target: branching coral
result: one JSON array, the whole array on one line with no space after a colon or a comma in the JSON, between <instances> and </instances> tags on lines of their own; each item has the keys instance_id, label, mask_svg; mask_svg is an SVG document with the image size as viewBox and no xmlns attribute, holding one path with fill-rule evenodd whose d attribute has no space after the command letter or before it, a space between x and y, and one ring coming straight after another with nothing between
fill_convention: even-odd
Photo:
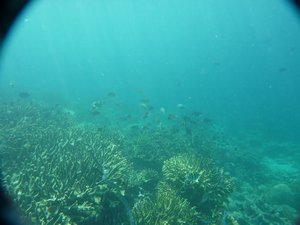
<instances>
[{"instance_id":1,"label":"branching coral","mask_svg":"<svg viewBox=\"0 0 300 225\"><path fill-rule=\"evenodd\" d=\"M165 182L176 188L181 196L189 200L192 205L196 207L197 211L201 213L201 215L209 221L220 221L223 215L224 207L224 203L229 195L232 191L232 183L224 173L222 169L215 167L211 160L192 155L182 154L184 155L175 156L164 162L163 171Z\"/></svg>"},{"instance_id":2,"label":"branching coral","mask_svg":"<svg viewBox=\"0 0 300 225\"><path fill-rule=\"evenodd\" d=\"M148 198L142 200L136 203L133 209L133 213L136 219L137 225L180 225L187 224L191 225L195 224L199 224L198 214L194 207L192 207L188 201L181 197L177 195L176 191L167 185L161 182L158 187L158 192L155 200L151 200Z\"/></svg>"},{"instance_id":3,"label":"branching coral","mask_svg":"<svg viewBox=\"0 0 300 225\"><path fill-rule=\"evenodd\" d=\"M21 123L13 123L10 128L14 136L12 142L16 145L6 144L11 148L21 150L13 152L13 158L6 157L3 166L3 175L6 187L16 203L20 206L21 210L29 222L44 224L71 224L94 223L102 221L104 205L108 202L116 202L110 205L112 211L114 207L124 208L123 204L126 195L125 190L128 184L128 180L131 169L127 159L123 157L119 149L119 137L99 132L94 129L88 129L67 124L56 123L45 119L37 113L33 113L36 117L37 122L27 119ZM20 142L16 143L15 136L17 130L21 130ZM37 106L38 111L44 111Z\"/></svg>"},{"instance_id":4,"label":"branching coral","mask_svg":"<svg viewBox=\"0 0 300 225\"><path fill-rule=\"evenodd\" d=\"M145 170L141 170L133 171L130 175L129 186L129 190L133 198L143 198L147 196L151 195L156 186L158 182L160 177L157 171L151 169L147 169Z\"/></svg>"}]
</instances>

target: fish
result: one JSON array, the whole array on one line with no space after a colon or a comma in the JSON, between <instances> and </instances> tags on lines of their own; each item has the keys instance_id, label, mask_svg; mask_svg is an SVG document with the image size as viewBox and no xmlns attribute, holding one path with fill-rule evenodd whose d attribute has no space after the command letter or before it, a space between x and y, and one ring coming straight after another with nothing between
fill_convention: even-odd
<instances>
[{"instance_id":1,"label":"fish","mask_svg":"<svg viewBox=\"0 0 300 225\"><path fill-rule=\"evenodd\" d=\"M105 101L101 100L96 100L98 101L94 101L92 104L92 107L95 108L101 108L105 103Z\"/></svg>"},{"instance_id":2,"label":"fish","mask_svg":"<svg viewBox=\"0 0 300 225\"><path fill-rule=\"evenodd\" d=\"M149 111L153 110L155 108L153 106L146 103L140 103L140 107L141 107L146 110Z\"/></svg>"},{"instance_id":3,"label":"fish","mask_svg":"<svg viewBox=\"0 0 300 225\"><path fill-rule=\"evenodd\" d=\"M283 73L287 72L287 68L283 67L282 67L277 70L281 73Z\"/></svg>"},{"instance_id":4,"label":"fish","mask_svg":"<svg viewBox=\"0 0 300 225\"><path fill-rule=\"evenodd\" d=\"M178 118L179 117L175 114L170 113L170 115L169 113L167 119L170 120L174 120Z\"/></svg>"},{"instance_id":5,"label":"fish","mask_svg":"<svg viewBox=\"0 0 300 225\"><path fill-rule=\"evenodd\" d=\"M28 92L24 91L22 93L21 91L18 95L20 96L18 97L25 98L29 98L30 96L30 94Z\"/></svg>"},{"instance_id":6,"label":"fish","mask_svg":"<svg viewBox=\"0 0 300 225\"><path fill-rule=\"evenodd\" d=\"M100 115L100 112L96 110L92 110L91 113L93 116L96 116Z\"/></svg>"},{"instance_id":7,"label":"fish","mask_svg":"<svg viewBox=\"0 0 300 225\"><path fill-rule=\"evenodd\" d=\"M202 116L202 113L198 111L196 111L192 113L192 116L197 117Z\"/></svg>"},{"instance_id":8,"label":"fish","mask_svg":"<svg viewBox=\"0 0 300 225\"><path fill-rule=\"evenodd\" d=\"M160 110L161 113L165 114L166 111L164 107L161 107Z\"/></svg>"},{"instance_id":9,"label":"fish","mask_svg":"<svg viewBox=\"0 0 300 225\"><path fill-rule=\"evenodd\" d=\"M9 84L10 87L13 88L15 87L15 82L14 81L10 81Z\"/></svg>"},{"instance_id":10,"label":"fish","mask_svg":"<svg viewBox=\"0 0 300 225\"><path fill-rule=\"evenodd\" d=\"M140 103L140 107L145 108L143 109L148 109L148 108L147 104L143 103Z\"/></svg>"},{"instance_id":11,"label":"fish","mask_svg":"<svg viewBox=\"0 0 300 225\"><path fill-rule=\"evenodd\" d=\"M106 96L111 97L116 97L116 93L114 92L110 92L106 94L108 95Z\"/></svg>"},{"instance_id":12,"label":"fish","mask_svg":"<svg viewBox=\"0 0 300 225\"><path fill-rule=\"evenodd\" d=\"M177 105L177 109L178 108L182 109L186 107L182 104L180 103L178 103Z\"/></svg>"},{"instance_id":13,"label":"fish","mask_svg":"<svg viewBox=\"0 0 300 225\"><path fill-rule=\"evenodd\" d=\"M129 114L126 114L122 116L121 115L120 119L125 121L130 119L133 117Z\"/></svg>"},{"instance_id":14,"label":"fish","mask_svg":"<svg viewBox=\"0 0 300 225\"><path fill-rule=\"evenodd\" d=\"M75 115L75 111L72 110L67 108L63 108L62 111L64 113L70 116L74 116Z\"/></svg>"},{"instance_id":15,"label":"fish","mask_svg":"<svg viewBox=\"0 0 300 225\"><path fill-rule=\"evenodd\" d=\"M143 119L145 119L149 117L149 112L145 112L143 116Z\"/></svg>"},{"instance_id":16,"label":"fish","mask_svg":"<svg viewBox=\"0 0 300 225\"><path fill-rule=\"evenodd\" d=\"M139 101L142 103L149 103L151 101L149 99L145 98L144 98Z\"/></svg>"},{"instance_id":17,"label":"fish","mask_svg":"<svg viewBox=\"0 0 300 225\"><path fill-rule=\"evenodd\" d=\"M148 110L150 110L150 111L154 109L155 108L151 105L148 105Z\"/></svg>"},{"instance_id":18,"label":"fish","mask_svg":"<svg viewBox=\"0 0 300 225\"><path fill-rule=\"evenodd\" d=\"M208 124L212 124L214 122L212 120L208 118L204 118L203 121L203 123Z\"/></svg>"},{"instance_id":19,"label":"fish","mask_svg":"<svg viewBox=\"0 0 300 225\"><path fill-rule=\"evenodd\" d=\"M217 61L212 64L216 67L217 67L221 65L222 64L218 61Z\"/></svg>"}]
</instances>

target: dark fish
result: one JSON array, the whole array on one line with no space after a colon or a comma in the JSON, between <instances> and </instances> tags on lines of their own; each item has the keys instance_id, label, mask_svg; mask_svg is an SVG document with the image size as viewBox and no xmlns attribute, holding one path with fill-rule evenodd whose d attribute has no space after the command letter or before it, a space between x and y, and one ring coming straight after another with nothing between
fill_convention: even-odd
<instances>
[{"instance_id":1,"label":"dark fish","mask_svg":"<svg viewBox=\"0 0 300 225\"><path fill-rule=\"evenodd\" d=\"M102 132L106 129L103 127L98 127L97 130L98 132Z\"/></svg>"},{"instance_id":2,"label":"dark fish","mask_svg":"<svg viewBox=\"0 0 300 225\"><path fill-rule=\"evenodd\" d=\"M127 114L122 116L121 115L120 119L125 121L131 119L132 116L129 114Z\"/></svg>"},{"instance_id":3,"label":"dark fish","mask_svg":"<svg viewBox=\"0 0 300 225\"><path fill-rule=\"evenodd\" d=\"M116 97L116 93L114 92L110 92L106 95L109 97Z\"/></svg>"},{"instance_id":4,"label":"dark fish","mask_svg":"<svg viewBox=\"0 0 300 225\"><path fill-rule=\"evenodd\" d=\"M296 46L295 48L294 46L290 48L289 51L291 53L297 52L296 51Z\"/></svg>"},{"instance_id":5,"label":"dark fish","mask_svg":"<svg viewBox=\"0 0 300 225\"><path fill-rule=\"evenodd\" d=\"M143 119L145 119L149 117L149 112L145 112L143 116Z\"/></svg>"},{"instance_id":6,"label":"dark fish","mask_svg":"<svg viewBox=\"0 0 300 225\"><path fill-rule=\"evenodd\" d=\"M137 94L141 95L145 92L143 90L139 89L140 90L136 90Z\"/></svg>"},{"instance_id":7,"label":"dark fish","mask_svg":"<svg viewBox=\"0 0 300 225\"><path fill-rule=\"evenodd\" d=\"M92 107L95 108L101 108L105 103L105 101L101 100L97 100L99 101L95 101L92 103Z\"/></svg>"},{"instance_id":8,"label":"dark fish","mask_svg":"<svg viewBox=\"0 0 300 225\"><path fill-rule=\"evenodd\" d=\"M216 67L217 67L221 65L221 63L217 61L212 64Z\"/></svg>"},{"instance_id":9,"label":"dark fish","mask_svg":"<svg viewBox=\"0 0 300 225\"><path fill-rule=\"evenodd\" d=\"M187 127L185 129L187 135L192 135L193 133L192 129Z\"/></svg>"},{"instance_id":10,"label":"dark fish","mask_svg":"<svg viewBox=\"0 0 300 225\"><path fill-rule=\"evenodd\" d=\"M204 118L203 121L203 123L210 124L214 123L213 122L212 120L208 118Z\"/></svg>"},{"instance_id":11,"label":"dark fish","mask_svg":"<svg viewBox=\"0 0 300 225\"><path fill-rule=\"evenodd\" d=\"M296 220L295 224L298 225L300 225L300 218L299 216Z\"/></svg>"},{"instance_id":12,"label":"dark fish","mask_svg":"<svg viewBox=\"0 0 300 225\"><path fill-rule=\"evenodd\" d=\"M169 114L168 115L167 119L169 120L173 120L177 119L177 115L171 113Z\"/></svg>"},{"instance_id":13,"label":"dark fish","mask_svg":"<svg viewBox=\"0 0 300 225\"><path fill-rule=\"evenodd\" d=\"M288 70L284 67L281 68L280 67L278 71L281 73L283 73L287 71Z\"/></svg>"},{"instance_id":14,"label":"dark fish","mask_svg":"<svg viewBox=\"0 0 300 225\"><path fill-rule=\"evenodd\" d=\"M117 103L119 102L113 104L117 107L121 107L121 103Z\"/></svg>"},{"instance_id":15,"label":"dark fish","mask_svg":"<svg viewBox=\"0 0 300 225\"><path fill-rule=\"evenodd\" d=\"M198 117L202 115L202 113L200 112L196 111L192 113L193 116Z\"/></svg>"},{"instance_id":16,"label":"dark fish","mask_svg":"<svg viewBox=\"0 0 300 225\"><path fill-rule=\"evenodd\" d=\"M24 98L29 98L30 96L30 94L28 92L24 91L25 92L21 92L17 95L19 95L19 97Z\"/></svg>"},{"instance_id":17,"label":"dark fish","mask_svg":"<svg viewBox=\"0 0 300 225\"><path fill-rule=\"evenodd\" d=\"M96 110L92 110L91 113L93 116L96 116L100 115L100 112Z\"/></svg>"},{"instance_id":18,"label":"dark fish","mask_svg":"<svg viewBox=\"0 0 300 225\"><path fill-rule=\"evenodd\" d=\"M130 129L135 130L139 130L140 128L140 126L136 124L134 124L130 126Z\"/></svg>"},{"instance_id":19,"label":"dark fish","mask_svg":"<svg viewBox=\"0 0 300 225\"><path fill-rule=\"evenodd\" d=\"M272 42L272 38L267 38L263 40L265 43L269 43Z\"/></svg>"},{"instance_id":20,"label":"dark fish","mask_svg":"<svg viewBox=\"0 0 300 225\"><path fill-rule=\"evenodd\" d=\"M152 105L148 105L148 110L150 111L154 109L154 107Z\"/></svg>"},{"instance_id":21,"label":"dark fish","mask_svg":"<svg viewBox=\"0 0 300 225\"><path fill-rule=\"evenodd\" d=\"M145 103L145 104L150 102L150 100L146 98L140 100L141 103Z\"/></svg>"}]
</instances>

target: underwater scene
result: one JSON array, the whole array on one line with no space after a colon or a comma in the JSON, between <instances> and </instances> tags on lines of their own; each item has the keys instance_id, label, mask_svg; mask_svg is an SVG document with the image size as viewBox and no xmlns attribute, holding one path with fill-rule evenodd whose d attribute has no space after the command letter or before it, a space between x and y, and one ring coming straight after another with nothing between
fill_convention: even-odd
<instances>
[{"instance_id":1,"label":"underwater scene","mask_svg":"<svg viewBox=\"0 0 300 225\"><path fill-rule=\"evenodd\" d=\"M87 0L41 0L30 3L19 17L8 38L2 47L0 66L0 180L25 224L63 225L293 225L300 215L300 14L286 1L235 0L229 1L201 0Z\"/></svg>"}]
</instances>

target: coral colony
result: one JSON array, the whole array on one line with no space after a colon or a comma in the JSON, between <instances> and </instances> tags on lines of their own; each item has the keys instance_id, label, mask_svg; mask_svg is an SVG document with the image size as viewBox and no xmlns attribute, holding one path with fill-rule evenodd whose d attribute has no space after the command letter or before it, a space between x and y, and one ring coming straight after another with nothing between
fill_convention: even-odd
<instances>
[{"instance_id":1,"label":"coral colony","mask_svg":"<svg viewBox=\"0 0 300 225\"><path fill-rule=\"evenodd\" d=\"M221 144L214 137L209 126L202 117L193 114L189 117L182 118L177 115L170 121L166 115L158 113L171 123L163 126L153 126L134 124L123 129L112 129L108 127L100 127L95 124L80 123L62 107L46 105L34 102L16 102L2 103L0 109L0 142L1 146L0 155L3 181L8 193L14 200L25 222L29 224L62 224L66 225L85 224L169 225L200 224L215 225L219 224L238 225L237 218L245 224L253 224L255 217L245 211L243 220L236 212L241 207L236 200L236 208L228 208L230 197L235 188L233 179L215 160L218 154L216 146ZM270 225L274 220L287 224L285 218L280 218L278 213L274 218L269 217ZM99 109L105 107L103 102L94 102L93 107ZM120 122L126 122L132 118L124 120L120 117ZM108 97L114 97L115 93L110 93ZM247 207L247 201L242 207Z\"/></svg>"}]
</instances>

